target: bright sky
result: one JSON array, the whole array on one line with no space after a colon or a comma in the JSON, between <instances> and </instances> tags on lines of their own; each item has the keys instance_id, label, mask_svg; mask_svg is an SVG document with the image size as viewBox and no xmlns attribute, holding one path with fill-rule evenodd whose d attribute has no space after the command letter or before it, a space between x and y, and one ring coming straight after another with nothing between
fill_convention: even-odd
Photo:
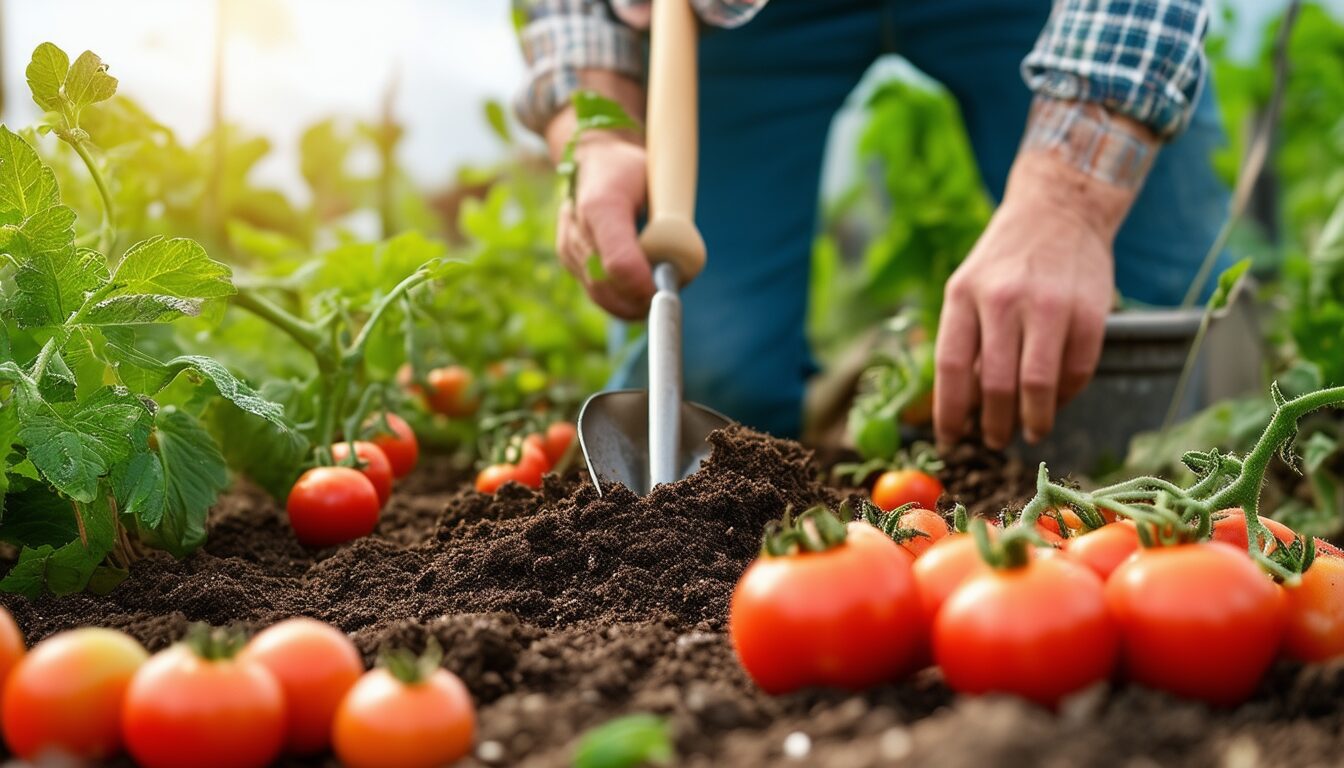
<instances>
[{"instance_id":1,"label":"bright sky","mask_svg":"<svg viewBox=\"0 0 1344 768\"><path fill-rule=\"evenodd\" d=\"M497 157L501 149L482 118L481 105L485 97L508 98L522 77L522 63L510 25L508 0L224 0L232 13L226 53L225 111L228 118L272 139L278 155L259 171L267 180L298 191L295 149L302 127L330 114L377 117L385 87L396 70L401 70L397 112L408 130L402 153L414 174L425 183L442 184L459 164ZM6 0L3 4L4 121L25 124L36 116L22 72L34 47L50 39L74 57L87 48L101 55L122 88L187 141L201 137L209 120L217 0Z\"/></svg>"}]
</instances>

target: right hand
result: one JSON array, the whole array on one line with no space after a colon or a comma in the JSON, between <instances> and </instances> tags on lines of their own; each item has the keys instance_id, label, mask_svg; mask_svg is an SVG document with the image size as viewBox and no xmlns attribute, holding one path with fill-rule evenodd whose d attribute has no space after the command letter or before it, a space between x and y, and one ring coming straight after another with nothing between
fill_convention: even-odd
<instances>
[{"instance_id":1,"label":"right hand","mask_svg":"<svg viewBox=\"0 0 1344 768\"><path fill-rule=\"evenodd\" d=\"M558 256L567 269L583 284L593 301L613 315L626 320L640 320L646 317L654 289L650 265L638 242L636 217L645 204L647 192L647 162L645 149L636 139L605 131L589 131L581 137L575 150L575 159L578 167L574 199L565 201L560 208L557 226L556 245ZM596 257L602 266L599 274L588 265Z\"/></svg>"}]
</instances>

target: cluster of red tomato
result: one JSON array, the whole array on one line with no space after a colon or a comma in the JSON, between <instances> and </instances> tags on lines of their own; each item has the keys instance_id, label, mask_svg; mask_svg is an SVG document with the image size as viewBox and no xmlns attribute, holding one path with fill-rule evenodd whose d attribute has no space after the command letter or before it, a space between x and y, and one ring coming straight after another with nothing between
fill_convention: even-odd
<instances>
[{"instance_id":1,"label":"cluster of red tomato","mask_svg":"<svg viewBox=\"0 0 1344 768\"><path fill-rule=\"evenodd\" d=\"M384 419L390 432L382 429L369 441L340 442L333 445L331 451L334 465L315 467L304 472L291 488L286 507L292 529L300 542L308 547L317 548L337 545L368 535L376 526L382 509L391 495L394 480L406 476L418 462L419 446L412 428L396 414L387 413L370 421L374 429ZM355 461L349 458L353 446Z\"/></svg>"},{"instance_id":2,"label":"cluster of red tomato","mask_svg":"<svg viewBox=\"0 0 1344 768\"><path fill-rule=\"evenodd\" d=\"M342 764L356 768L441 766L468 753L475 734L475 712L468 690L455 675L437 666L437 658L424 665L386 665L366 672L358 652L345 633L312 619L291 619L269 627L243 645L235 637L206 631L151 656L130 636L112 629L84 628L54 634L26 653L20 632L7 612L0 608L0 722L8 749L28 763L59 757L101 762L124 751L145 768L246 768L270 765L281 753L303 756L333 751Z\"/></svg>"},{"instance_id":3,"label":"cluster of red tomato","mask_svg":"<svg viewBox=\"0 0 1344 768\"><path fill-rule=\"evenodd\" d=\"M475 489L482 493L493 494L506 483L513 482L533 489L540 488L543 476L548 472L564 464L575 443L576 427L568 422L554 422L542 433L529 434L508 448L515 458L494 463L482 468L475 479Z\"/></svg>"},{"instance_id":4,"label":"cluster of red tomato","mask_svg":"<svg viewBox=\"0 0 1344 768\"><path fill-rule=\"evenodd\" d=\"M858 689L896 680L934 662L951 688L966 694L1011 693L1052 708L1064 697L1106 680L1125 680L1225 707L1248 699L1277 655L1310 662L1344 657L1344 562L1338 549L1318 540L1316 559L1295 586L1278 585L1248 556L1246 520L1238 509L1219 514L1209 541L1144 548L1132 521L1111 522L1094 531L1063 538L1058 527L1082 526L1071 512L1040 519L1034 531L986 527L990 563L972 534L950 531L945 519L926 510L913 510L894 529L924 533L899 543L866 521L843 524L824 509L809 511L785 531L768 531L765 551L742 575L731 602L729 633L742 666L763 690L778 694L814 685ZM1265 519L1281 542L1293 542L1293 531ZM1034 545L1043 538L1058 543L1053 548Z\"/></svg>"}]
</instances>

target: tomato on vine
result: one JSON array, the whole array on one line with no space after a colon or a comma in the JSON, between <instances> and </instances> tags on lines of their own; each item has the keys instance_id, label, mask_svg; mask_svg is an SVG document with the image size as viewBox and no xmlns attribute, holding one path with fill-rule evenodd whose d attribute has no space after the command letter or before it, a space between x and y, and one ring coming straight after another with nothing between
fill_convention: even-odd
<instances>
[{"instance_id":1,"label":"tomato on vine","mask_svg":"<svg viewBox=\"0 0 1344 768\"><path fill-rule=\"evenodd\" d=\"M269 671L281 687L286 703L286 752L297 755L312 755L330 748L333 719L342 699L364 672L362 659L348 635L329 625L309 618L292 618L268 627L250 640L238 656L239 661L258 664Z\"/></svg>"},{"instance_id":2,"label":"tomato on vine","mask_svg":"<svg viewBox=\"0 0 1344 768\"><path fill-rule=\"evenodd\" d=\"M930 547L947 536L951 529L942 515L930 509L917 507L912 503L885 512L873 504L864 502L863 517L867 523L880 530L900 545L915 558L922 556Z\"/></svg>"},{"instance_id":3,"label":"tomato on vine","mask_svg":"<svg viewBox=\"0 0 1344 768\"><path fill-rule=\"evenodd\" d=\"M289 521L297 539L306 547L319 548L342 544L370 534L377 525L381 504L373 484L364 474L350 467L336 466L310 468L296 482L290 492L286 505Z\"/></svg>"},{"instance_id":4,"label":"tomato on vine","mask_svg":"<svg viewBox=\"0 0 1344 768\"><path fill-rule=\"evenodd\" d=\"M156 654L138 670L126 691L122 723L128 753L144 768L261 768L275 761L285 740L286 704L282 687L263 664L236 657L242 639L223 631L195 628L188 639Z\"/></svg>"},{"instance_id":5,"label":"tomato on vine","mask_svg":"<svg viewBox=\"0 0 1344 768\"><path fill-rule=\"evenodd\" d=\"M1118 566L1140 549L1141 544L1137 528L1132 521L1122 520L1069 539L1064 543L1064 550L1069 558L1088 567L1104 580L1109 578Z\"/></svg>"},{"instance_id":6,"label":"tomato on vine","mask_svg":"<svg viewBox=\"0 0 1344 768\"><path fill-rule=\"evenodd\" d=\"M872 500L880 508L888 512L907 504L914 504L923 509L930 510L936 509L937 503L944 491L943 485L936 477L920 469L909 468L884 471L878 478L872 490Z\"/></svg>"},{"instance_id":7,"label":"tomato on vine","mask_svg":"<svg viewBox=\"0 0 1344 768\"><path fill-rule=\"evenodd\" d=\"M375 444L365 441L357 441L353 443L356 458L363 465L356 468L370 481L376 492L380 505L385 505L392 493L393 481L393 472L391 464L384 451ZM350 442L340 442L333 445L331 449L333 462L338 465L345 465L350 455Z\"/></svg>"},{"instance_id":8,"label":"tomato on vine","mask_svg":"<svg viewBox=\"0 0 1344 768\"><path fill-rule=\"evenodd\" d=\"M469 692L458 677L440 667L441 653L436 641L432 640L425 654L418 658L404 651L384 654L379 667L364 674L348 692L339 705L333 724L333 745L336 756L342 764L351 768L434 768L452 763L471 750L476 727L474 707Z\"/></svg>"},{"instance_id":9,"label":"tomato on vine","mask_svg":"<svg viewBox=\"0 0 1344 768\"><path fill-rule=\"evenodd\" d=\"M4 742L21 759L31 762L48 753L59 753L83 761L105 761L118 753L123 745L120 723L124 694L133 676L149 656L139 642L119 631L97 628L82 628L58 633L37 644L11 671L4 685L2 708Z\"/></svg>"},{"instance_id":10,"label":"tomato on vine","mask_svg":"<svg viewBox=\"0 0 1344 768\"><path fill-rule=\"evenodd\" d=\"M1222 706L1234 706L1249 697L1280 648L1287 616L1285 594L1244 551L1218 541L1145 548L1116 568L1106 583L1106 603L1120 630L1123 666L1129 679L1152 688Z\"/></svg>"},{"instance_id":11,"label":"tomato on vine","mask_svg":"<svg viewBox=\"0 0 1344 768\"><path fill-rule=\"evenodd\" d=\"M933 653L949 686L960 692L976 694L998 692L1015 694L1050 708L1066 696L1109 678L1114 666L1118 644L1116 628L1106 609L1103 583L1092 571L1061 556L1032 556L1029 534L1012 530L991 546L986 535L982 546L991 556L990 568L974 570L939 608L932 629Z\"/></svg>"},{"instance_id":12,"label":"tomato on vine","mask_svg":"<svg viewBox=\"0 0 1344 768\"><path fill-rule=\"evenodd\" d=\"M1330 557L1317 557L1302 575L1300 584L1285 587L1287 621L1284 642L1284 651L1290 657L1307 662L1320 662L1344 657L1344 560Z\"/></svg>"},{"instance_id":13,"label":"tomato on vine","mask_svg":"<svg viewBox=\"0 0 1344 768\"><path fill-rule=\"evenodd\" d=\"M810 686L830 686L855 690L895 679L912 670L923 646L924 628L911 566L912 557L883 533L860 521L845 525L825 508L816 508L767 528L762 552L740 577L730 602L729 635L740 663L755 683L768 693L779 694Z\"/></svg>"},{"instance_id":14,"label":"tomato on vine","mask_svg":"<svg viewBox=\"0 0 1344 768\"><path fill-rule=\"evenodd\" d=\"M406 421L396 414L388 412L379 417L375 416L366 422L365 429L373 431L370 441L383 450L389 461L395 478L402 478L413 470L419 458L419 446L414 431ZM386 428L382 426L382 420L386 420Z\"/></svg>"},{"instance_id":15,"label":"tomato on vine","mask_svg":"<svg viewBox=\"0 0 1344 768\"><path fill-rule=\"evenodd\" d=\"M1226 543L1243 550L1247 549L1249 541L1247 533L1245 513L1239 508L1232 508L1213 514L1211 539ZM1291 544L1298 535L1292 529L1280 522L1264 516L1259 516L1260 523L1282 544Z\"/></svg>"}]
</instances>

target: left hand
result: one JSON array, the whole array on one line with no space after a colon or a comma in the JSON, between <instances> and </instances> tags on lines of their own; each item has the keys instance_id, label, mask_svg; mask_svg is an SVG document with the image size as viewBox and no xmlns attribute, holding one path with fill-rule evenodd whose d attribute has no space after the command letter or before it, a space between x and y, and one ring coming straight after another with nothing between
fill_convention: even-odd
<instances>
[{"instance_id":1,"label":"left hand","mask_svg":"<svg viewBox=\"0 0 1344 768\"><path fill-rule=\"evenodd\" d=\"M978 399L984 443L995 450L1005 448L1020 421L1028 441L1036 442L1051 431L1057 407L1079 392L1089 382L1100 356L1106 319L1114 299L1113 239L1136 192L1097 180L1046 151L1024 151L1015 162L1004 200L970 254L947 283L936 347L934 426L940 445L952 444L967 433L973 407Z\"/></svg>"}]
</instances>

